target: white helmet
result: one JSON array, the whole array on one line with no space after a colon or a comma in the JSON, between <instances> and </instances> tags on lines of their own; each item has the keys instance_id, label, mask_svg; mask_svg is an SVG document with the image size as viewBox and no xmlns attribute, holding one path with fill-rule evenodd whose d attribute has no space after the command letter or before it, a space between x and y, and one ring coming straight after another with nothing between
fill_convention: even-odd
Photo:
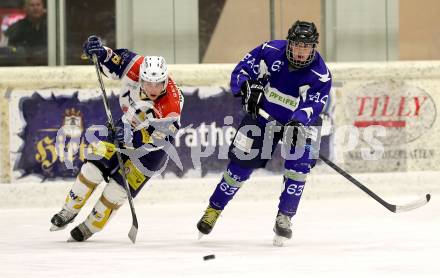
<instances>
[{"instance_id":1,"label":"white helmet","mask_svg":"<svg viewBox=\"0 0 440 278\"><path fill-rule=\"evenodd\" d=\"M146 56L143 62L140 67L140 76L141 80L143 80L147 82L158 83L164 82L165 87L168 81L168 74L167 65L165 59L161 56Z\"/></svg>"}]
</instances>

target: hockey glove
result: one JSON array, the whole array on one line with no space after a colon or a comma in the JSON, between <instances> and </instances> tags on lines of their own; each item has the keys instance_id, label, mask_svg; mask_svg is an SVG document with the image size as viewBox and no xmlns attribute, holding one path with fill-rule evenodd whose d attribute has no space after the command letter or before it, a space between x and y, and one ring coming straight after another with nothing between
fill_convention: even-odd
<instances>
[{"instance_id":1,"label":"hockey glove","mask_svg":"<svg viewBox=\"0 0 440 278\"><path fill-rule=\"evenodd\" d=\"M101 39L98 37L94 35L88 37L88 39L84 42L83 47L83 52L91 59L94 53L96 55L98 59L101 59L105 57L107 52L102 43Z\"/></svg>"},{"instance_id":2,"label":"hockey glove","mask_svg":"<svg viewBox=\"0 0 440 278\"><path fill-rule=\"evenodd\" d=\"M169 145L169 142L173 142L177 134L179 126L177 123L178 119L174 117L167 117L160 119L150 119L148 122L148 127L146 128L147 132L151 135L152 144L158 147ZM138 126L135 130L138 130Z\"/></svg>"},{"instance_id":3,"label":"hockey glove","mask_svg":"<svg viewBox=\"0 0 440 278\"><path fill-rule=\"evenodd\" d=\"M110 143L115 143L115 142L120 146L124 145L125 141L129 140L128 136L132 132L125 132L125 128L127 131L131 131L130 125L125 126L122 120L120 120L115 124L115 128L114 131L111 127L110 123L107 123L108 134L107 139Z\"/></svg>"},{"instance_id":4,"label":"hockey glove","mask_svg":"<svg viewBox=\"0 0 440 278\"><path fill-rule=\"evenodd\" d=\"M249 113L254 120L258 114L258 110L261 104L264 93L264 87L260 81L254 80L249 80L245 82L241 85L242 99L242 104L245 111Z\"/></svg>"},{"instance_id":5,"label":"hockey glove","mask_svg":"<svg viewBox=\"0 0 440 278\"><path fill-rule=\"evenodd\" d=\"M313 143L316 143L318 139L318 133L319 131L317 127L313 126L305 126L301 123L295 120L292 120L287 123L285 127L290 128L288 127L295 128L295 129L292 134L293 140L295 137L295 133L297 138L290 143L295 146L297 142L303 142L304 146L307 151L312 154L313 152L313 157L318 157L316 156L320 155L315 152L319 152L319 146L317 146ZM298 141L299 139L301 137L300 141Z\"/></svg>"},{"instance_id":6,"label":"hockey glove","mask_svg":"<svg viewBox=\"0 0 440 278\"><path fill-rule=\"evenodd\" d=\"M301 123L295 120L290 120L285 126L285 127L290 128L294 128L293 134L296 134L297 138L299 136L303 138L305 138L307 135L306 131L306 127ZM295 143L294 141L293 143Z\"/></svg>"}]
</instances>

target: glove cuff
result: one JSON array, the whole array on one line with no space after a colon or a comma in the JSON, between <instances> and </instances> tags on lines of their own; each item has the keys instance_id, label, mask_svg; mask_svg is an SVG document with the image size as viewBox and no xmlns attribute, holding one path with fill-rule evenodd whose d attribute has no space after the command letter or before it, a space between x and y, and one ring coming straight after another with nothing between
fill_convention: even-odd
<instances>
[{"instance_id":1,"label":"glove cuff","mask_svg":"<svg viewBox=\"0 0 440 278\"><path fill-rule=\"evenodd\" d=\"M247 92L249 84L249 80L247 80L243 82L240 88L240 96L245 95L246 91Z\"/></svg>"}]
</instances>

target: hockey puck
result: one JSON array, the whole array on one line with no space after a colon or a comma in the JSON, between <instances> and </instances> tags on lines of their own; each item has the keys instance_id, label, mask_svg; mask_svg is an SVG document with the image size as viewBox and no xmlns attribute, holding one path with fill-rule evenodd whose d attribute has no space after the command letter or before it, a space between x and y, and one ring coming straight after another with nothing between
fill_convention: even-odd
<instances>
[{"instance_id":1,"label":"hockey puck","mask_svg":"<svg viewBox=\"0 0 440 278\"><path fill-rule=\"evenodd\" d=\"M204 262L205 261L215 259L215 255L213 254L209 255L207 255L203 257Z\"/></svg>"}]
</instances>

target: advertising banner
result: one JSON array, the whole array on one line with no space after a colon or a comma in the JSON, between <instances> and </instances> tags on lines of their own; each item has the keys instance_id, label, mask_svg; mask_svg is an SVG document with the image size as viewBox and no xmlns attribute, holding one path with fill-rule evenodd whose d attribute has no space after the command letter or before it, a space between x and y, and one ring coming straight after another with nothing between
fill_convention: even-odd
<instances>
[{"instance_id":1,"label":"advertising banner","mask_svg":"<svg viewBox=\"0 0 440 278\"><path fill-rule=\"evenodd\" d=\"M339 162L343 162L346 167L355 172L380 172L440 169L438 165L439 155L439 149L437 144L439 127L437 119L438 88L430 85L433 81L426 81L422 83L399 80L387 80L383 81L344 82L337 90L339 102L336 107L337 113L337 131L335 136L337 143L337 154Z\"/></svg>"},{"instance_id":2,"label":"advertising banner","mask_svg":"<svg viewBox=\"0 0 440 278\"><path fill-rule=\"evenodd\" d=\"M83 136L85 131L93 125L106 123L106 116L102 101L98 92L94 90L74 90L47 91L37 91L19 92L12 94L10 102L10 135L11 163L13 167L13 178L35 175L43 179L52 178L71 178L76 177L88 151L88 143ZM111 92L109 98L110 107L116 120L123 113L119 107L118 98ZM56 146L57 139L64 144ZM58 139L57 135L67 137ZM75 138L81 138L78 140L71 140Z\"/></svg>"},{"instance_id":3,"label":"advertising banner","mask_svg":"<svg viewBox=\"0 0 440 278\"><path fill-rule=\"evenodd\" d=\"M98 91L89 89L73 90L46 90L15 92L11 95L10 104L10 147L11 151L10 162L13 169L12 179L19 179L23 177L33 176L43 179L74 178L78 173L87 153L91 151L91 147L85 135L87 131L98 132L95 125L105 125L107 120L102 101ZM219 173L225 170L228 160L228 149L243 115L240 99L232 96L231 92L221 87L182 87L185 100L181 121L181 129L175 139L175 145L182 168L174 161L170 159L163 175L170 174L179 177L203 177L210 173ZM273 157L266 167L266 171L273 173L282 173L283 161L279 147ZM115 91L109 89L109 102L115 120L120 118L122 114Z\"/></svg>"}]
</instances>

